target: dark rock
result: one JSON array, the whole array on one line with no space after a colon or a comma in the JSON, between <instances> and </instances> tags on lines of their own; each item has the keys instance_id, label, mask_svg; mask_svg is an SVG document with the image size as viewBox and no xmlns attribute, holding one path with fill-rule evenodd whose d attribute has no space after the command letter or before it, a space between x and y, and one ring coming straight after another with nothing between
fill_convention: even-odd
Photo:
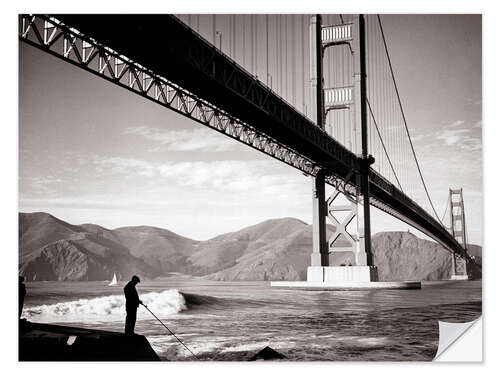
<instances>
[{"instance_id":1,"label":"dark rock","mask_svg":"<svg viewBox=\"0 0 500 375\"><path fill-rule=\"evenodd\" d=\"M158 361L159 358L145 337L141 335L126 335L122 333L45 324L25 322L20 324L19 341L19 361Z\"/></svg>"},{"instance_id":2,"label":"dark rock","mask_svg":"<svg viewBox=\"0 0 500 375\"><path fill-rule=\"evenodd\" d=\"M276 351L267 345L266 347L255 354L250 358L249 357L248 361L265 360L285 359L287 357L282 354Z\"/></svg>"}]
</instances>

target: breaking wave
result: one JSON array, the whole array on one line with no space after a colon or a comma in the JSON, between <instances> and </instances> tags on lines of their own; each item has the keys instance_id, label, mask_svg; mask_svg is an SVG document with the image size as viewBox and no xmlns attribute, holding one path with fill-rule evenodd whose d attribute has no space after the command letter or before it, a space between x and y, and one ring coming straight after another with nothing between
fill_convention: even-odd
<instances>
[{"instance_id":1,"label":"breaking wave","mask_svg":"<svg viewBox=\"0 0 500 375\"><path fill-rule=\"evenodd\" d=\"M63 302L47 305L42 305L26 308L23 310L23 317L35 322L85 322L108 321L116 321L123 320L125 313L125 299L123 295L111 295L107 296ZM140 299L159 317L175 314L188 309L184 295L175 289L171 289L160 292L152 292L141 294ZM152 317L148 311L140 307L137 312L138 318L148 319Z\"/></svg>"}]
</instances>

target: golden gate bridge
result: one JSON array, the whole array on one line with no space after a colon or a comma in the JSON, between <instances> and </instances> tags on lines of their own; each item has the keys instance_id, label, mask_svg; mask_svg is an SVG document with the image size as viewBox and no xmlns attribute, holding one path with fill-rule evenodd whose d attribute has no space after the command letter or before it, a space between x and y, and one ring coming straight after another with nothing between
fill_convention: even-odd
<instances>
[{"instance_id":1,"label":"golden gate bridge","mask_svg":"<svg viewBox=\"0 0 500 375\"><path fill-rule=\"evenodd\" d=\"M450 222L446 225L437 212L426 185L410 134L381 17L377 15L100 15L26 15L19 16L19 39L24 42L185 116L285 163L312 177L313 203L313 242L308 281L323 282L340 279L372 282L378 280L371 249L370 206L374 206L414 227L438 242L452 253L452 278L466 279L469 267L477 267L468 252L462 190L450 189L447 207ZM345 254L353 268L339 267L338 254ZM327 220L335 226L333 236L326 238ZM326 196L325 184L333 188L332 195Z\"/></svg>"}]
</instances>

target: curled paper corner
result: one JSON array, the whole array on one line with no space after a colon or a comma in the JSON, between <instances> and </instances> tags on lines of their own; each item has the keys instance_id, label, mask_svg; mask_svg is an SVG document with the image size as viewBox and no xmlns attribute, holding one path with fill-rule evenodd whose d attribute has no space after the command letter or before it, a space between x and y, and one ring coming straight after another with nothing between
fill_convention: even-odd
<instances>
[{"instance_id":1,"label":"curled paper corner","mask_svg":"<svg viewBox=\"0 0 500 375\"><path fill-rule=\"evenodd\" d=\"M470 322L462 323L452 323L439 321L439 340L438 349L434 358L434 361L482 361L482 324L480 324L479 330L474 335L471 340L467 340L464 344L467 346L473 345L474 347L463 348L465 353L467 353L479 346L479 356L471 356L475 358L456 356L441 355L445 352L452 346L457 346L463 340L458 340L477 322L482 322L482 317L479 318ZM457 353L462 352L462 348L458 348Z\"/></svg>"}]
</instances>

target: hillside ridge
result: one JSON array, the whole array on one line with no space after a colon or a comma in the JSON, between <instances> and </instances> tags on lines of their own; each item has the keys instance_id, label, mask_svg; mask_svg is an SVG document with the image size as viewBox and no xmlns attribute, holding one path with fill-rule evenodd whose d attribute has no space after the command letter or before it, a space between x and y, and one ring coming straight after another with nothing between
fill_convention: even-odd
<instances>
[{"instance_id":1,"label":"hillside ridge","mask_svg":"<svg viewBox=\"0 0 500 375\"><path fill-rule=\"evenodd\" d=\"M222 234L205 241L198 241L179 235L167 229L143 225L120 227L112 230L93 223L73 225L44 212L19 213L19 271L30 280L109 280L115 272L120 279L125 279L135 272L148 279L175 272L202 277L213 280L304 280L310 261L312 242L312 226L298 219L290 217L269 219L233 232ZM374 261L378 268L380 280L432 280L449 279L451 267L451 256L441 245L418 237L411 232L398 231L377 233L372 236ZM481 246L469 245L470 252L481 265ZM336 265L351 263L348 258L339 258ZM333 232L334 226L328 226L328 233Z\"/></svg>"}]
</instances>

